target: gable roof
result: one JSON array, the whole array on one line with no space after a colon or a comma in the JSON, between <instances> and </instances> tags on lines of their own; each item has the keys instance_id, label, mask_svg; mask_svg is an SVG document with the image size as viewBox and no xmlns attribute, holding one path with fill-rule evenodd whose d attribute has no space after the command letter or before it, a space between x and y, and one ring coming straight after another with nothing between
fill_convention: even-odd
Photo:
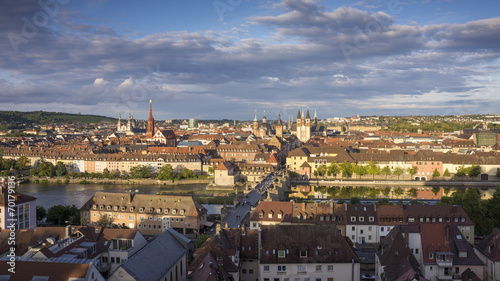
<instances>
[{"instance_id":1,"label":"gable roof","mask_svg":"<svg viewBox=\"0 0 500 281\"><path fill-rule=\"evenodd\" d=\"M178 240L178 235L174 234L175 230L169 228L168 230L156 236L154 240L145 246L121 265L122 268L137 280L159 280L189 251Z\"/></svg>"}]
</instances>

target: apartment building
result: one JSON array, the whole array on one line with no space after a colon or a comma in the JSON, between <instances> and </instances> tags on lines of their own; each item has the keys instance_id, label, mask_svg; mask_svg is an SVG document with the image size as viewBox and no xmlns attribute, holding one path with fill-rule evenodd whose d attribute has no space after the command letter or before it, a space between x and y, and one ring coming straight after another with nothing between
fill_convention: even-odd
<instances>
[{"instance_id":1,"label":"apartment building","mask_svg":"<svg viewBox=\"0 0 500 281\"><path fill-rule=\"evenodd\" d=\"M113 224L120 225L124 225L132 229L136 229L145 235L155 235L172 228L186 235L195 237L201 229L205 228L207 216L207 209L195 201L192 197L186 196L156 195L124 193L118 193L96 192L80 209L81 217L86 219L91 224L97 224L104 215L111 219Z\"/></svg>"}]
</instances>

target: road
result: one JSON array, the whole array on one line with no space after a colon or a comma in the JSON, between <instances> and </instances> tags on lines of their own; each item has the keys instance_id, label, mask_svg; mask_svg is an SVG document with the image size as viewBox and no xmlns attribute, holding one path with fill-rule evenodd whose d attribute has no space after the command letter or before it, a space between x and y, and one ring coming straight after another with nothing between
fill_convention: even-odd
<instances>
[{"instance_id":1,"label":"road","mask_svg":"<svg viewBox=\"0 0 500 281\"><path fill-rule=\"evenodd\" d=\"M276 178L276 174L271 173L250 192L247 195L240 203L236 205L233 211L232 211L223 219L222 224L223 227L233 228L236 227L240 227L246 216L251 210L251 206L256 204L264 195L269 187L273 182ZM227 226L224 225L227 224Z\"/></svg>"}]
</instances>

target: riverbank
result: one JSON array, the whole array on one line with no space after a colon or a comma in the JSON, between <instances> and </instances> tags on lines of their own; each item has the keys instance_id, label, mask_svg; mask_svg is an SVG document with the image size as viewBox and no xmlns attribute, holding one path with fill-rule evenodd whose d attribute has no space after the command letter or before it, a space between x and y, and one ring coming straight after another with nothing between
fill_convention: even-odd
<instances>
[{"instance_id":1,"label":"riverbank","mask_svg":"<svg viewBox=\"0 0 500 281\"><path fill-rule=\"evenodd\" d=\"M47 183L70 184L93 184L126 185L148 185L171 186L183 185L204 184L208 184L213 180L212 178L194 179L187 179L171 181L162 181L154 179L86 179L78 178L70 179L63 177L52 177L54 178L42 177L31 176L27 178L30 182L35 183L38 179L38 183Z\"/></svg>"},{"instance_id":2,"label":"riverbank","mask_svg":"<svg viewBox=\"0 0 500 281\"><path fill-rule=\"evenodd\" d=\"M495 187L500 186L500 181L401 181L393 181L395 180L388 181L376 180L378 181L356 180L300 180L302 181L292 179L291 184L295 184L298 185L302 184L306 185L329 186L448 186L477 187Z\"/></svg>"}]
</instances>

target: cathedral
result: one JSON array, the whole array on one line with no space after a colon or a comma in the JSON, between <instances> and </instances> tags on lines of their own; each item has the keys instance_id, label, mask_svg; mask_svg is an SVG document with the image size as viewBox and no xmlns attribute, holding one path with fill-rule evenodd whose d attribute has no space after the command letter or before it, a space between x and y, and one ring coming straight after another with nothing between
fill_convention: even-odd
<instances>
[{"instance_id":1,"label":"cathedral","mask_svg":"<svg viewBox=\"0 0 500 281\"><path fill-rule=\"evenodd\" d=\"M137 131L135 127L136 127L135 121L129 112L129 115L127 123L122 122L121 115L120 113L117 125L117 133L125 133L128 135L134 135L136 132Z\"/></svg>"}]
</instances>

